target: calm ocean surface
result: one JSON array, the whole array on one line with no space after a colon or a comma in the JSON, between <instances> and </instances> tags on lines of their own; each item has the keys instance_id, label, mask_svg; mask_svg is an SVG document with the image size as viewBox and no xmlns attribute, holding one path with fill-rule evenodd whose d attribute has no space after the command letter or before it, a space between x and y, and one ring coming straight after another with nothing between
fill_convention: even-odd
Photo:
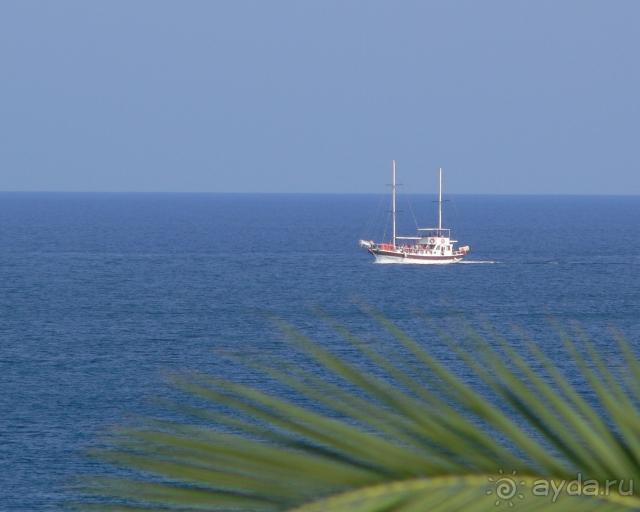
<instances>
[{"instance_id":1,"label":"calm ocean surface","mask_svg":"<svg viewBox=\"0 0 640 512\"><path fill-rule=\"evenodd\" d=\"M357 239L383 236L388 198L370 195L52 194L0 193L0 511L62 510L72 478L96 470L96 465L82 451L114 425L125 423L129 414L154 412L153 398L166 393L166 373L196 369L260 384L249 371L229 362L235 357L287 360L288 353L268 316L275 315L292 323L339 351L343 343L310 312L317 305L372 343L390 343L356 304L359 300L380 309L446 360L449 350L416 319L416 311L426 312L440 327L457 333L461 315L477 326L486 321L507 335L513 325L522 326L562 366L565 359L546 317L553 316L564 325L576 319L608 355L608 326L618 327L637 346L640 336L640 197L454 196L446 206L445 224L454 229L454 237L473 248L468 263L440 267L377 265L357 246ZM434 224L433 197L412 196L411 205L401 202L403 231L413 234L412 210L423 225Z\"/></svg>"}]
</instances>

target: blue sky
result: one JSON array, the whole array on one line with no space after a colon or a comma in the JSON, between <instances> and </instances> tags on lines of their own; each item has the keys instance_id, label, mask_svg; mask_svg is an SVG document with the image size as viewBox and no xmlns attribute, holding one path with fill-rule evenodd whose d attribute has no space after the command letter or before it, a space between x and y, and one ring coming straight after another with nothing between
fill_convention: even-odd
<instances>
[{"instance_id":1,"label":"blue sky","mask_svg":"<svg viewBox=\"0 0 640 512\"><path fill-rule=\"evenodd\" d=\"M411 192L434 191L437 166L445 169L448 193L640 193L640 1L409 1L348 0L66 1L4 0L0 5L0 190L270 192L381 192L387 184L391 158L397 159L400 179Z\"/></svg>"}]
</instances>

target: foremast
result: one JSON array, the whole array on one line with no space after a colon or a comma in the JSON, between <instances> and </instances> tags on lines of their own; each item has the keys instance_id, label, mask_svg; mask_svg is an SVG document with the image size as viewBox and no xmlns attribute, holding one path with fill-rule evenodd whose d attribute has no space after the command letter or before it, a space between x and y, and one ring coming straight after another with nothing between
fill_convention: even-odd
<instances>
[{"instance_id":1,"label":"foremast","mask_svg":"<svg viewBox=\"0 0 640 512\"><path fill-rule=\"evenodd\" d=\"M439 184L438 207L438 231L439 231L438 235L440 235L440 231L442 230L442 168L439 168Z\"/></svg>"},{"instance_id":2,"label":"foremast","mask_svg":"<svg viewBox=\"0 0 640 512\"><path fill-rule=\"evenodd\" d=\"M392 160L392 213L392 244L395 249L396 246L396 187L397 189L396 180L396 161Z\"/></svg>"}]
</instances>

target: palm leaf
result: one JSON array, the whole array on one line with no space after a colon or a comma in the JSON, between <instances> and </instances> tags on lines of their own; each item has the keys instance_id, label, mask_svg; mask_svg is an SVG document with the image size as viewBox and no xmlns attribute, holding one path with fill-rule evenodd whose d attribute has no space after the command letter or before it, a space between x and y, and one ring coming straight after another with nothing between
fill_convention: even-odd
<instances>
[{"instance_id":1,"label":"palm leaf","mask_svg":"<svg viewBox=\"0 0 640 512\"><path fill-rule=\"evenodd\" d=\"M109 446L92 453L103 461L127 470L130 476L89 478L84 486L89 497L79 508L115 511L236 511L345 512L492 511L498 505L516 505L521 511L640 511L640 499L632 484L640 475L640 416L638 412L640 366L629 344L617 336L622 354L624 379L611 371L587 339L579 347L562 332L567 350L596 401L574 386L534 344L519 352L497 334L492 343L469 328L467 340L473 344L473 356L454 340L446 340L482 386L482 391L460 378L389 320L372 310L373 317L392 334L411 360L392 359L338 325L333 325L359 356L358 364L334 354L288 325L278 322L294 346L315 363L315 370L273 366L259 367L266 377L290 389L284 398L244 384L202 375L174 378L174 385L202 405L180 404L175 408L195 419L182 422L149 419L140 427L119 430ZM405 371L407 364L421 365L417 374Z\"/></svg>"}]
</instances>

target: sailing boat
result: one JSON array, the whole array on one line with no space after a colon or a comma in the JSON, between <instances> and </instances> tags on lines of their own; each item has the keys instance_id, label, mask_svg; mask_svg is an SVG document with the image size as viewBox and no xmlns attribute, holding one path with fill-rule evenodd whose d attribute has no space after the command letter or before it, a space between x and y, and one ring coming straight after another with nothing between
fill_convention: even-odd
<instances>
[{"instance_id":1,"label":"sailing boat","mask_svg":"<svg viewBox=\"0 0 640 512\"><path fill-rule=\"evenodd\" d=\"M438 228L418 228L418 236L396 236L396 163L393 159L392 166L392 239L390 243L377 243L373 241L360 240L359 244L375 257L376 263L430 264L447 264L461 261L470 252L470 246L455 248L454 244L459 241L451 239L451 230L442 227L442 169L439 170L438 219Z\"/></svg>"}]
</instances>

